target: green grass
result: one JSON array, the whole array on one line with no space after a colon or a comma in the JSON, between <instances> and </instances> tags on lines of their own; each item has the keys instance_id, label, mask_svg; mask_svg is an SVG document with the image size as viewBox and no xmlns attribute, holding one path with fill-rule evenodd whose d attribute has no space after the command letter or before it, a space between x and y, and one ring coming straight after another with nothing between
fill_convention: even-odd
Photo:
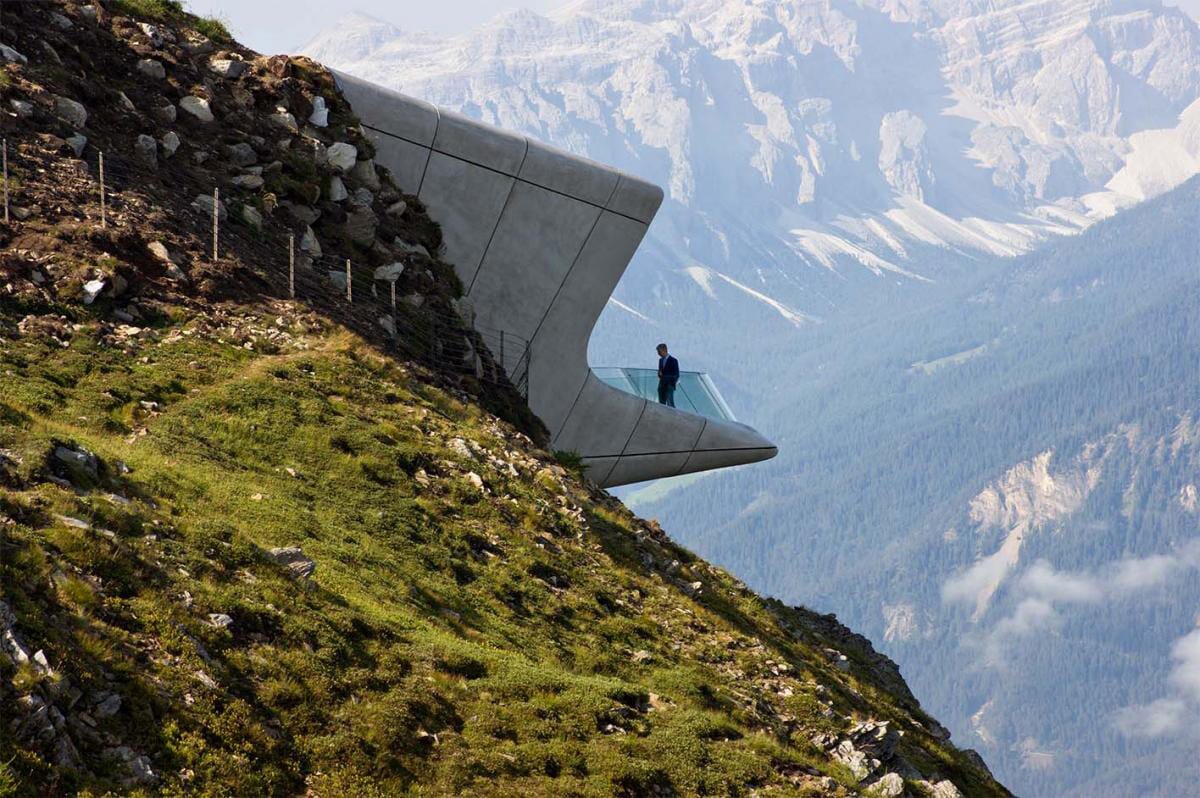
<instances>
[{"instance_id":1,"label":"green grass","mask_svg":"<svg viewBox=\"0 0 1200 798\"><path fill-rule=\"evenodd\" d=\"M285 329L294 340L248 351L231 331L168 309L129 352L108 343L87 316L67 348L3 330L0 447L14 464L0 470L0 512L16 523L0 526L0 596L18 613L18 630L85 696L107 688L123 695L122 709L100 728L152 759L164 782L144 794L295 795L309 787L318 795L640 795L661 785L680 795L742 795L753 785L806 794L777 776L782 762L813 767L852 787L850 775L807 743L814 732L841 729L843 714L909 716L878 686L832 672L816 645L785 633L774 618L790 612L735 587L732 579L665 541L640 543L645 527L481 409L415 379L406 369L344 331L297 318L280 305L270 311L244 309L237 328ZM0 796L55 781L57 794L121 790L119 768L106 764L89 777L57 771L38 753L17 744L3 724L0 746ZM100 457L100 483L78 492L51 482L55 442L86 447ZM299 544L318 566L312 583L298 584L264 555L267 548ZM940 770L979 779L912 726L903 743L915 758L937 757ZM790 663L785 697L758 685L768 660ZM28 691L38 685L37 673L0 672L0 683ZM817 682L830 685L838 713L830 717L814 693ZM700 600L689 599L676 585L698 579L707 586ZM677 570L674 577L644 567L646 551ZM207 623L218 611L235 619L228 630ZM59 516L86 520L89 530L63 523Z\"/></svg>"},{"instance_id":2,"label":"green grass","mask_svg":"<svg viewBox=\"0 0 1200 798\"><path fill-rule=\"evenodd\" d=\"M227 27L227 19L220 17L204 17L190 14L185 9L183 4L177 0L115 0L110 4L113 12L133 17L166 23L187 24L214 41L223 44L229 44L234 41Z\"/></svg>"}]
</instances>

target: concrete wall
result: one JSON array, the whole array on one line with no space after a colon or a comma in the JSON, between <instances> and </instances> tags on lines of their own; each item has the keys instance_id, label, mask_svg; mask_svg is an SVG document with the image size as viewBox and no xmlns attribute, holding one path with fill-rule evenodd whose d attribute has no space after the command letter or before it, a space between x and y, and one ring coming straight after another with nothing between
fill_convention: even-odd
<instances>
[{"instance_id":1,"label":"concrete wall","mask_svg":"<svg viewBox=\"0 0 1200 798\"><path fill-rule=\"evenodd\" d=\"M773 445L747 425L705 418L664 407L610 387L592 375L587 363L587 343L596 322L664 198L659 186L516 134L492 127L341 73L334 74L377 148L376 161L390 169L404 191L417 194L443 229L446 261L455 264L479 323L530 340L529 404L551 431L554 448L579 452L599 485L610 486L768 459L777 452Z\"/></svg>"}]
</instances>

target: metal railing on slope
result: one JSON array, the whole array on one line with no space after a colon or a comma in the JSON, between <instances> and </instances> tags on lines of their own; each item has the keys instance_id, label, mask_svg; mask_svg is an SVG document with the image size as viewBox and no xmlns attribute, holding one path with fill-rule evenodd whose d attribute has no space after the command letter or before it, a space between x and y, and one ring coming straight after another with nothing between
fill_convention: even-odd
<instances>
[{"instance_id":1,"label":"metal railing on slope","mask_svg":"<svg viewBox=\"0 0 1200 798\"><path fill-rule=\"evenodd\" d=\"M85 144L80 157L71 157L30 139L0 141L3 164L3 199L5 224L11 227L21 224L22 196L38 185L62 194L67 204L55 211L103 229L134 228L142 218L130 218L158 194L172 191L176 196L154 207L158 210L186 204L188 210L167 220L174 232L204 243L205 257L197 260L210 266L248 266L271 295L319 303L326 312L359 329L379 327L388 332L396 352L437 372L463 376L513 389L528 399L530 345L526 339L505 330L478 325L455 312L437 307L419 294L396 296L396 279L376 279L375 270L353 259L301 249L303 225L287 226L260 212L261 223L257 227L242 216L245 205L258 210L255 191L203 181L174 160L159 156L154 169L131 158L114 157ZM408 268L422 268L412 255L397 259Z\"/></svg>"}]
</instances>

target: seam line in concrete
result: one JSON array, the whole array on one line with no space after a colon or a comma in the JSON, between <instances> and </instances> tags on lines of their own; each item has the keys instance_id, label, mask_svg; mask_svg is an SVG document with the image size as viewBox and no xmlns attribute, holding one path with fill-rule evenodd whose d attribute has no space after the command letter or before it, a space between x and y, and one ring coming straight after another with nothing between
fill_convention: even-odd
<instances>
[{"instance_id":1,"label":"seam line in concrete","mask_svg":"<svg viewBox=\"0 0 1200 798\"><path fill-rule=\"evenodd\" d=\"M546 310L530 338L531 342L535 340L546 320L552 312L564 286L571 276L588 244L599 222L616 192L623 179L623 175L617 174L617 178L614 182L609 195L593 222L588 233L575 256L567 272L560 283Z\"/></svg>"},{"instance_id":2,"label":"seam line in concrete","mask_svg":"<svg viewBox=\"0 0 1200 798\"><path fill-rule=\"evenodd\" d=\"M676 473L676 475L683 474L693 455L695 454L697 445L703 436L708 424L708 420L706 417L697 437L692 444L691 451L680 468Z\"/></svg>"},{"instance_id":3,"label":"seam line in concrete","mask_svg":"<svg viewBox=\"0 0 1200 798\"><path fill-rule=\"evenodd\" d=\"M519 178L512 177L509 191L495 224L472 276L471 283L466 292L467 296L469 296L486 260L490 247L507 211L514 193ZM525 151L522 157L521 167L518 167L518 173L523 165L529 149L529 143L526 137L525 142ZM528 340L531 344L534 336L530 336Z\"/></svg>"},{"instance_id":4,"label":"seam line in concrete","mask_svg":"<svg viewBox=\"0 0 1200 798\"><path fill-rule=\"evenodd\" d=\"M564 416L562 424L558 430L553 433L551 443L552 447L556 442L558 437L567 425L583 392L592 376L592 372L589 367L588 373L585 377L567 414Z\"/></svg>"},{"instance_id":5,"label":"seam line in concrete","mask_svg":"<svg viewBox=\"0 0 1200 798\"><path fill-rule=\"evenodd\" d=\"M679 450L636 453L624 453L608 455L580 455L584 460L596 460L622 458L648 457L664 455L707 453L767 451L778 448L773 446L767 447L733 447L697 450Z\"/></svg>"},{"instance_id":6,"label":"seam line in concrete","mask_svg":"<svg viewBox=\"0 0 1200 798\"><path fill-rule=\"evenodd\" d=\"M431 154L435 152L494 173L499 174L555 194L584 203L630 220L648 227L649 223L645 221L622 212L605 207L591 201L519 176L519 168L517 176L472 160L413 140L367 124L362 122L362 127L387 136L430 150ZM526 148L526 154L528 150L529 139L525 136Z\"/></svg>"},{"instance_id":7,"label":"seam line in concrete","mask_svg":"<svg viewBox=\"0 0 1200 798\"><path fill-rule=\"evenodd\" d=\"M616 456L623 456L637 430L644 415L645 410L649 403L647 399L642 399L642 407L637 420L633 426L625 444L623 446L619 455Z\"/></svg>"},{"instance_id":8,"label":"seam line in concrete","mask_svg":"<svg viewBox=\"0 0 1200 798\"><path fill-rule=\"evenodd\" d=\"M416 193L419 199L420 194L432 158L433 150L430 146ZM436 116L435 121L435 129L433 139L435 142L440 128L440 109L434 106ZM421 145L398 136L392 136L395 138L406 141L417 146ZM368 128L387 135L393 135L389 133L367 126Z\"/></svg>"}]
</instances>

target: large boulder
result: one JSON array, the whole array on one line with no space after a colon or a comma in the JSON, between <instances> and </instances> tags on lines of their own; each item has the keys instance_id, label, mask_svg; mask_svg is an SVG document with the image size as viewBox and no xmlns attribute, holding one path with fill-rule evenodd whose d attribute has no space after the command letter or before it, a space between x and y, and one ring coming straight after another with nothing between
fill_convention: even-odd
<instances>
[{"instance_id":1,"label":"large boulder","mask_svg":"<svg viewBox=\"0 0 1200 798\"><path fill-rule=\"evenodd\" d=\"M90 487L99 481L99 460L92 452L79 446L65 446L61 445L55 447L53 454L54 462L66 475L73 484L84 487Z\"/></svg>"},{"instance_id":2,"label":"large boulder","mask_svg":"<svg viewBox=\"0 0 1200 798\"><path fill-rule=\"evenodd\" d=\"M225 146L225 149L229 162L235 166L242 167L253 165L257 162L257 154L254 148L251 144L244 142Z\"/></svg>"},{"instance_id":3,"label":"large boulder","mask_svg":"<svg viewBox=\"0 0 1200 798\"><path fill-rule=\"evenodd\" d=\"M204 215L205 219L210 219L213 213L214 207L214 197L210 194L201 194L196 196L191 205L198 212ZM227 217L227 211L223 202L216 204L217 217L220 221L224 221Z\"/></svg>"},{"instance_id":4,"label":"large boulder","mask_svg":"<svg viewBox=\"0 0 1200 798\"><path fill-rule=\"evenodd\" d=\"M153 59L140 59L137 64L137 70L142 74L153 79L164 79L166 76L166 72L162 63Z\"/></svg>"},{"instance_id":5,"label":"large boulder","mask_svg":"<svg viewBox=\"0 0 1200 798\"><path fill-rule=\"evenodd\" d=\"M84 105L72 99L59 95L54 95L56 109L56 113L77 129L86 127L88 117L88 113Z\"/></svg>"},{"instance_id":6,"label":"large boulder","mask_svg":"<svg viewBox=\"0 0 1200 798\"><path fill-rule=\"evenodd\" d=\"M356 162L349 175L361 184L361 185L374 192L380 190L381 184L372 158Z\"/></svg>"},{"instance_id":7,"label":"large boulder","mask_svg":"<svg viewBox=\"0 0 1200 798\"><path fill-rule=\"evenodd\" d=\"M357 148L353 145L341 141L329 146L326 155L327 160L329 165L336 170L343 172L351 170L355 165L357 161Z\"/></svg>"},{"instance_id":8,"label":"large boulder","mask_svg":"<svg viewBox=\"0 0 1200 798\"><path fill-rule=\"evenodd\" d=\"M135 141L134 146L135 157L140 163L153 168L157 166L157 152L158 146L156 140L151 136L144 134L140 134Z\"/></svg>"},{"instance_id":9,"label":"large boulder","mask_svg":"<svg viewBox=\"0 0 1200 798\"><path fill-rule=\"evenodd\" d=\"M272 548L268 553L269 558L277 564L286 568L290 576L297 579L308 579L316 569L316 562L305 556L301 547L284 547Z\"/></svg>"},{"instance_id":10,"label":"large boulder","mask_svg":"<svg viewBox=\"0 0 1200 798\"><path fill-rule=\"evenodd\" d=\"M378 225L378 219L376 215L370 208L362 207L348 214L345 225L345 231L348 238L352 241L362 246L369 246L374 242Z\"/></svg>"},{"instance_id":11,"label":"large boulder","mask_svg":"<svg viewBox=\"0 0 1200 798\"><path fill-rule=\"evenodd\" d=\"M231 58L216 58L209 61L209 70L213 73L221 77L229 79L236 79L242 75L246 68L246 64L242 61Z\"/></svg>"},{"instance_id":12,"label":"large boulder","mask_svg":"<svg viewBox=\"0 0 1200 798\"><path fill-rule=\"evenodd\" d=\"M201 122L208 123L215 121L209 102L203 98L192 95L188 95L179 100L179 108Z\"/></svg>"}]
</instances>

